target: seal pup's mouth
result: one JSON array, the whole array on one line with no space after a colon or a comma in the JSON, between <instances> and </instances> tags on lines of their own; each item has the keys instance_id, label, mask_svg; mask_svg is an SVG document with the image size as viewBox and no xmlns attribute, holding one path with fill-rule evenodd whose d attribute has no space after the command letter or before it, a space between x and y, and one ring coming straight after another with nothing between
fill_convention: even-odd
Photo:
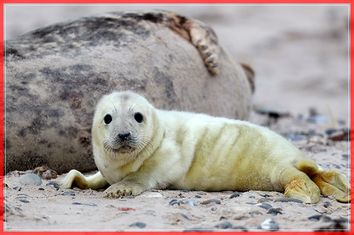
<instances>
[{"instance_id":1,"label":"seal pup's mouth","mask_svg":"<svg viewBox=\"0 0 354 235\"><path fill-rule=\"evenodd\" d=\"M128 143L124 143L119 145L120 146L114 147L105 142L104 145L104 149L109 152L116 153L120 153L122 154L126 153L130 153L134 151L136 149Z\"/></svg>"}]
</instances>

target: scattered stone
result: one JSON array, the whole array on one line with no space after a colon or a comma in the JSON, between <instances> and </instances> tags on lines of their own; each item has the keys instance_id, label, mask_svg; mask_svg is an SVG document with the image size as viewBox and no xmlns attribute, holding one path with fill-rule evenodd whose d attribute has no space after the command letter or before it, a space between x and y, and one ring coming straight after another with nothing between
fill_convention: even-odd
<instances>
[{"instance_id":1,"label":"scattered stone","mask_svg":"<svg viewBox=\"0 0 354 235\"><path fill-rule=\"evenodd\" d=\"M246 227L242 226L233 226L232 229L236 230L240 230L244 232L247 232L248 231Z\"/></svg>"},{"instance_id":2,"label":"scattered stone","mask_svg":"<svg viewBox=\"0 0 354 235\"><path fill-rule=\"evenodd\" d=\"M239 192L235 192L231 194L230 199L235 198L240 196L242 194Z\"/></svg>"},{"instance_id":3,"label":"scattered stone","mask_svg":"<svg viewBox=\"0 0 354 235\"><path fill-rule=\"evenodd\" d=\"M28 203L31 202L26 199L19 199L19 201L24 203Z\"/></svg>"},{"instance_id":4,"label":"scattered stone","mask_svg":"<svg viewBox=\"0 0 354 235\"><path fill-rule=\"evenodd\" d=\"M328 135L328 139L332 140L333 141L349 141L350 139L349 130L347 129L340 129L338 130L337 130L331 133L332 134L326 134Z\"/></svg>"},{"instance_id":5,"label":"scattered stone","mask_svg":"<svg viewBox=\"0 0 354 235\"><path fill-rule=\"evenodd\" d=\"M44 188L40 187L39 186L38 190L42 191L46 190Z\"/></svg>"},{"instance_id":6,"label":"scattered stone","mask_svg":"<svg viewBox=\"0 0 354 235\"><path fill-rule=\"evenodd\" d=\"M195 195L195 198L203 198L199 195Z\"/></svg>"},{"instance_id":7,"label":"scattered stone","mask_svg":"<svg viewBox=\"0 0 354 235\"><path fill-rule=\"evenodd\" d=\"M212 204L210 203L217 204L221 204L221 201L218 199L210 199L203 201L199 204L205 205Z\"/></svg>"},{"instance_id":8,"label":"scattered stone","mask_svg":"<svg viewBox=\"0 0 354 235\"><path fill-rule=\"evenodd\" d=\"M195 206L196 206L196 205L195 201L194 201L190 199L186 200L182 200L172 199L169 203L169 205L173 206L176 205L181 206L179 205L186 204L192 207Z\"/></svg>"},{"instance_id":9,"label":"scattered stone","mask_svg":"<svg viewBox=\"0 0 354 235\"><path fill-rule=\"evenodd\" d=\"M241 215L243 216L237 216L232 219L236 220L244 220L250 218L247 216Z\"/></svg>"},{"instance_id":10,"label":"scattered stone","mask_svg":"<svg viewBox=\"0 0 354 235\"><path fill-rule=\"evenodd\" d=\"M259 203L268 202L274 201L270 198L260 198L257 202Z\"/></svg>"},{"instance_id":11,"label":"scattered stone","mask_svg":"<svg viewBox=\"0 0 354 235\"><path fill-rule=\"evenodd\" d=\"M171 206L178 204L178 200L176 199L172 199L169 203L169 205L173 205Z\"/></svg>"},{"instance_id":12,"label":"scattered stone","mask_svg":"<svg viewBox=\"0 0 354 235\"><path fill-rule=\"evenodd\" d=\"M315 215L308 217L308 220L313 221L318 221L322 220L324 222L328 222L333 220L329 217L330 216L318 214L316 215Z\"/></svg>"},{"instance_id":13,"label":"scattered stone","mask_svg":"<svg viewBox=\"0 0 354 235\"><path fill-rule=\"evenodd\" d=\"M272 205L271 205L267 203L262 203L258 206L267 210L268 210L272 208Z\"/></svg>"},{"instance_id":14,"label":"scattered stone","mask_svg":"<svg viewBox=\"0 0 354 235\"><path fill-rule=\"evenodd\" d=\"M145 228L146 226L146 224L142 222L136 222L134 223L129 225L129 227L130 227Z\"/></svg>"},{"instance_id":15,"label":"scattered stone","mask_svg":"<svg viewBox=\"0 0 354 235\"><path fill-rule=\"evenodd\" d=\"M332 204L328 201L327 201L323 203L323 206L326 208L330 207Z\"/></svg>"},{"instance_id":16,"label":"scattered stone","mask_svg":"<svg viewBox=\"0 0 354 235\"><path fill-rule=\"evenodd\" d=\"M296 133L297 132L293 133L289 133L284 135L285 138L289 140L294 142L299 141L306 140L307 138L306 136L301 133Z\"/></svg>"},{"instance_id":17,"label":"scattered stone","mask_svg":"<svg viewBox=\"0 0 354 235\"><path fill-rule=\"evenodd\" d=\"M348 154L342 154L342 158L346 160L348 160L350 155Z\"/></svg>"},{"instance_id":18,"label":"scattered stone","mask_svg":"<svg viewBox=\"0 0 354 235\"><path fill-rule=\"evenodd\" d=\"M199 191L201 192L197 192L198 195L207 195L207 193L205 192Z\"/></svg>"},{"instance_id":19,"label":"scattered stone","mask_svg":"<svg viewBox=\"0 0 354 235\"><path fill-rule=\"evenodd\" d=\"M57 172L51 169L46 165L41 165L43 166L36 167L33 171L34 174L36 174L42 178L47 180L57 178Z\"/></svg>"},{"instance_id":20,"label":"scattered stone","mask_svg":"<svg viewBox=\"0 0 354 235\"><path fill-rule=\"evenodd\" d=\"M269 218L267 219L263 222L261 224L259 228L267 231L277 231L279 230L279 226L277 222L272 219Z\"/></svg>"},{"instance_id":21,"label":"scattered stone","mask_svg":"<svg viewBox=\"0 0 354 235\"><path fill-rule=\"evenodd\" d=\"M268 125L273 124L271 123L276 123L280 117L281 118L290 117L290 114L287 112L282 112L269 109L261 108L255 108L254 111L258 114L267 116L268 119L267 124Z\"/></svg>"},{"instance_id":22,"label":"scattered stone","mask_svg":"<svg viewBox=\"0 0 354 235\"><path fill-rule=\"evenodd\" d=\"M216 207L212 207L211 210L212 211L216 211L218 209Z\"/></svg>"},{"instance_id":23,"label":"scattered stone","mask_svg":"<svg viewBox=\"0 0 354 235\"><path fill-rule=\"evenodd\" d=\"M233 228L233 226L230 222L226 221L223 222L218 224L215 226L215 227L219 229L229 229Z\"/></svg>"},{"instance_id":24,"label":"scattered stone","mask_svg":"<svg viewBox=\"0 0 354 235\"><path fill-rule=\"evenodd\" d=\"M57 190L61 189L60 188L60 186L57 182L51 181L47 183L46 186L50 186L55 188Z\"/></svg>"},{"instance_id":25,"label":"scattered stone","mask_svg":"<svg viewBox=\"0 0 354 235\"><path fill-rule=\"evenodd\" d=\"M64 192L60 195L67 196L75 196L75 192L70 191L66 191Z\"/></svg>"},{"instance_id":26,"label":"scattered stone","mask_svg":"<svg viewBox=\"0 0 354 235\"><path fill-rule=\"evenodd\" d=\"M274 202L292 202L299 203L303 203L301 200L293 198L283 197L278 198L274 199Z\"/></svg>"},{"instance_id":27,"label":"scattered stone","mask_svg":"<svg viewBox=\"0 0 354 235\"><path fill-rule=\"evenodd\" d=\"M259 193L259 195L265 198L272 197L271 195L263 193Z\"/></svg>"},{"instance_id":28,"label":"scattered stone","mask_svg":"<svg viewBox=\"0 0 354 235\"><path fill-rule=\"evenodd\" d=\"M42 184L42 182L41 178L37 175L32 173L27 173L29 174L25 174L20 177L20 180L19 180L21 184L26 185L34 185L38 186Z\"/></svg>"},{"instance_id":29,"label":"scattered stone","mask_svg":"<svg viewBox=\"0 0 354 235\"><path fill-rule=\"evenodd\" d=\"M274 215L283 214L282 211L282 209L280 208L271 208L267 211L267 215L268 214Z\"/></svg>"},{"instance_id":30,"label":"scattered stone","mask_svg":"<svg viewBox=\"0 0 354 235\"><path fill-rule=\"evenodd\" d=\"M17 191L21 191L22 188L18 186L16 186L12 188Z\"/></svg>"},{"instance_id":31,"label":"scattered stone","mask_svg":"<svg viewBox=\"0 0 354 235\"><path fill-rule=\"evenodd\" d=\"M219 221L224 220L228 219L226 218L228 217L221 216L219 219Z\"/></svg>"},{"instance_id":32,"label":"scattered stone","mask_svg":"<svg viewBox=\"0 0 354 235\"><path fill-rule=\"evenodd\" d=\"M320 228L314 231L330 231L328 230L337 231L348 231L347 224L348 226L348 220L347 220L343 218L338 218L340 219L333 219L330 224Z\"/></svg>"},{"instance_id":33,"label":"scattered stone","mask_svg":"<svg viewBox=\"0 0 354 235\"><path fill-rule=\"evenodd\" d=\"M78 205L91 206L97 206L97 204L93 203L86 203L76 202L71 203L74 205Z\"/></svg>"}]
</instances>

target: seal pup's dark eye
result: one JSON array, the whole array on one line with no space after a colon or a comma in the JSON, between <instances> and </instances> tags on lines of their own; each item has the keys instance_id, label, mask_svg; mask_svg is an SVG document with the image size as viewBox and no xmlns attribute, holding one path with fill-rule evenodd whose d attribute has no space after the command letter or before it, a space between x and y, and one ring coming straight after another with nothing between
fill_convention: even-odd
<instances>
[{"instance_id":1,"label":"seal pup's dark eye","mask_svg":"<svg viewBox=\"0 0 354 235\"><path fill-rule=\"evenodd\" d=\"M141 123L143 120L144 119L142 114L138 112L134 114L134 119L139 123Z\"/></svg>"},{"instance_id":2,"label":"seal pup's dark eye","mask_svg":"<svg viewBox=\"0 0 354 235\"><path fill-rule=\"evenodd\" d=\"M104 120L105 124L109 124L112 120L112 116L110 114L106 114L104 117Z\"/></svg>"}]
</instances>

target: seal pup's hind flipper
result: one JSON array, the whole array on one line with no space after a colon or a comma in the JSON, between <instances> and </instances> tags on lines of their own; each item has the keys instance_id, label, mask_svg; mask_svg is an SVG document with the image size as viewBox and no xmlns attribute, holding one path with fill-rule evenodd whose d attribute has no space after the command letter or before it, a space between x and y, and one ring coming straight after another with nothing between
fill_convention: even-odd
<instances>
[{"instance_id":1,"label":"seal pup's hind flipper","mask_svg":"<svg viewBox=\"0 0 354 235\"><path fill-rule=\"evenodd\" d=\"M296 167L301 171L307 174L314 182L320 189L322 194L325 196L334 196L337 201L342 202L350 202L350 189L349 185L345 176L338 172L334 170L325 171L319 168L313 161L309 160L301 160L296 163Z\"/></svg>"}]
</instances>

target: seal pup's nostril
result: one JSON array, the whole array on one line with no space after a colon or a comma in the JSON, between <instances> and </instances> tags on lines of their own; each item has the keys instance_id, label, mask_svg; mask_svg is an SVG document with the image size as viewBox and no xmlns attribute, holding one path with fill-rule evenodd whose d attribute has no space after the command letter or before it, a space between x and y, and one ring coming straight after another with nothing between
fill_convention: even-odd
<instances>
[{"instance_id":1,"label":"seal pup's nostril","mask_svg":"<svg viewBox=\"0 0 354 235\"><path fill-rule=\"evenodd\" d=\"M125 141L123 140L127 140L130 136L131 135L128 131L128 133L122 133L118 134L119 139Z\"/></svg>"}]
</instances>

